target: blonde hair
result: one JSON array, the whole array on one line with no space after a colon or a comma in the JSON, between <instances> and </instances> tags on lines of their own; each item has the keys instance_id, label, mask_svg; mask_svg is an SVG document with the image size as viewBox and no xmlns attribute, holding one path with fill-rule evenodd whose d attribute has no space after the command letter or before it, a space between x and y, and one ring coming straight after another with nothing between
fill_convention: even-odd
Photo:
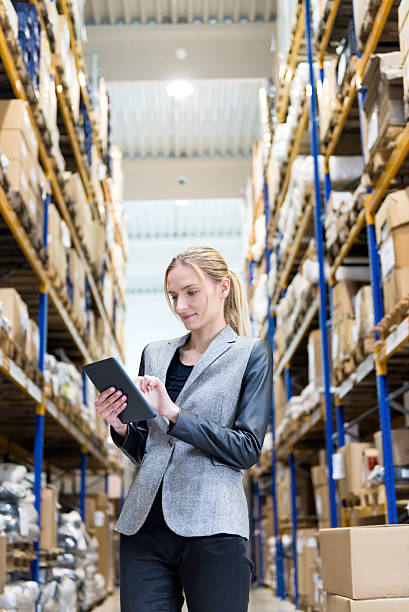
<instances>
[{"instance_id":1,"label":"blonde hair","mask_svg":"<svg viewBox=\"0 0 409 612\"><path fill-rule=\"evenodd\" d=\"M174 310L172 304L168 291L167 283L169 272L179 264L190 265L199 275L202 279L205 272L214 282L220 283L224 277L230 279L230 291L225 301L224 310L224 315L226 321L238 335L246 336L250 336L250 322L248 304L243 282L239 274L233 270L229 269L224 259L218 251L209 247L191 247L174 257L166 270L164 282L164 288L167 301L172 310Z\"/></svg>"}]
</instances>

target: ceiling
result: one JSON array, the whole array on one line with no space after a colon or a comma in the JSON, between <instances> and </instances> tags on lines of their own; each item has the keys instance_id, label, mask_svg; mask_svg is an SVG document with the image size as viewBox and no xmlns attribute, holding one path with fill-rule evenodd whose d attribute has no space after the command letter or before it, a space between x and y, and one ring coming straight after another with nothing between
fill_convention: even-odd
<instances>
[{"instance_id":1,"label":"ceiling","mask_svg":"<svg viewBox=\"0 0 409 612\"><path fill-rule=\"evenodd\" d=\"M98 55L100 72L105 78L111 101L112 125L112 141L119 145L124 155L125 201L124 206L128 217L129 239L127 274L127 292L129 296L150 294L163 301L163 272L175 254L194 244L212 246L221 252L231 267L241 271L243 266L242 221L242 201L240 197L251 168L251 145L259 136L259 88L272 73L276 0L86 0L85 11L88 41L85 49L89 59ZM173 79L187 79L194 84L194 95L177 105L165 93L166 84ZM175 207L175 199L190 199L189 207Z\"/></svg>"},{"instance_id":2,"label":"ceiling","mask_svg":"<svg viewBox=\"0 0 409 612\"><path fill-rule=\"evenodd\" d=\"M127 293L163 293L163 273L171 259L189 246L201 245L213 247L220 251L230 266L240 271L243 265L242 252L242 209L243 203L241 199L222 199L220 200L191 200L187 206L176 206L173 201L148 201L126 202L124 206L128 219L128 251L129 259L127 269Z\"/></svg>"},{"instance_id":3,"label":"ceiling","mask_svg":"<svg viewBox=\"0 0 409 612\"><path fill-rule=\"evenodd\" d=\"M171 157L248 157L251 153L252 143L259 138L258 98L259 80L219 80L192 81L195 87L193 95L177 104L166 94L166 82L137 81L133 82L113 82L109 84L112 105L113 141L119 145L125 158L144 159Z\"/></svg>"},{"instance_id":4,"label":"ceiling","mask_svg":"<svg viewBox=\"0 0 409 612\"><path fill-rule=\"evenodd\" d=\"M87 25L93 25L140 24L145 25L168 24L183 24L256 22L260 21L269 22L275 17L275 0L157 0L87 0L85 16Z\"/></svg>"}]
</instances>

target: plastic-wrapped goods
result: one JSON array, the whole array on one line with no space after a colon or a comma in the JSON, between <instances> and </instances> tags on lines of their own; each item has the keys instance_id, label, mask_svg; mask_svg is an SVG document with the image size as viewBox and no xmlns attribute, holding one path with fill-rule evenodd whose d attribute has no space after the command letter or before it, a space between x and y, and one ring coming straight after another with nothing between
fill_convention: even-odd
<instances>
[{"instance_id":1,"label":"plastic-wrapped goods","mask_svg":"<svg viewBox=\"0 0 409 612\"><path fill-rule=\"evenodd\" d=\"M278 78L280 82L285 76L287 57L291 44L291 34L296 18L296 9L298 4L298 0L278 0L277 5L277 62L279 67Z\"/></svg>"},{"instance_id":2,"label":"plastic-wrapped goods","mask_svg":"<svg viewBox=\"0 0 409 612\"><path fill-rule=\"evenodd\" d=\"M363 171L363 161L362 156L331 156L329 159L329 171L333 188L338 188L338 186L342 187L344 185L352 183L361 178ZM321 180L323 180L324 174L321 170Z\"/></svg>"},{"instance_id":3,"label":"plastic-wrapped goods","mask_svg":"<svg viewBox=\"0 0 409 612\"><path fill-rule=\"evenodd\" d=\"M277 256L275 252L273 251L270 256L270 271L268 276L267 289L268 295L272 295L278 278L278 271Z\"/></svg>"},{"instance_id":4,"label":"plastic-wrapped goods","mask_svg":"<svg viewBox=\"0 0 409 612\"><path fill-rule=\"evenodd\" d=\"M55 610L58 612L77 612L78 608L77 579L75 575L67 574L67 572L58 568L53 568L53 575L58 578L58 606Z\"/></svg>"},{"instance_id":5,"label":"plastic-wrapped goods","mask_svg":"<svg viewBox=\"0 0 409 612\"><path fill-rule=\"evenodd\" d=\"M255 231L255 242L251 248L251 253L254 261L259 261L264 253L265 249L266 237L266 218L264 214L263 214L258 217L255 223L254 227Z\"/></svg>"},{"instance_id":6,"label":"plastic-wrapped goods","mask_svg":"<svg viewBox=\"0 0 409 612\"><path fill-rule=\"evenodd\" d=\"M7 481L10 483L21 483L24 479L27 473L27 469L25 466L12 463L2 463L0 466L0 482Z\"/></svg>"},{"instance_id":7,"label":"plastic-wrapped goods","mask_svg":"<svg viewBox=\"0 0 409 612\"><path fill-rule=\"evenodd\" d=\"M298 65L294 77L291 83L290 90L290 96L291 106L299 111L305 99L305 90L306 86L309 81L309 66L307 62L303 62Z\"/></svg>"},{"instance_id":8,"label":"plastic-wrapped goods","mask_svg":"<svg viewBox=\"0 0 409 612\"><path fill-rule=\"evenodd\" d=\"M254 293L253 304L253 308L254 318L257 323L262 324L266 318L268 313L268 306L267 283L268 278L267 274L263 273L260 277Z\"/></svg>"},{"instance_id":9,"label":"plastic-wrapped goods","mask_svg":"<svg viewBox=\"0 0 409 612\"><path fill-rule=\"evenodd\" d=\"M6 584L4 591L0 596L0 608L3 608L11 612L16 612L22 610L29 612L35 612L35 603L39 595L39 587L37 583L33 581L16 581Z\"/></svg>"}]
</instances>

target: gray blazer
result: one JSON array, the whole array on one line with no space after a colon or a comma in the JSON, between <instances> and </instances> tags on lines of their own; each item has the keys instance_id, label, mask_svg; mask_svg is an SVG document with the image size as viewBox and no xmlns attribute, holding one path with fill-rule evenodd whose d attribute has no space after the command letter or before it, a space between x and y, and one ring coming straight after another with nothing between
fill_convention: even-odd
<instances>
[{"instance_id":1,"label":"gray blazer","mask_svg":"<svg viewBox=\"0 0 409 612\"><path fill-rule=\"evenodd\" d=\"M249 538L248 511L242 480L243 470L255 462L260 452L268 421L271 397L272 375L271 349L264 340L238 336L228 324L211 343L194 367L176 402L181 410L177 422L169 427L166 419L160 415L146 423L148 428L145 451L115 529L125 535L135 534L144 523L163 479L162 504L165 521L171 530L182 536L207 536L219 533L235 534ZM145 374L157 376L165 383L168 367L176 350L188 340L188 334L180 338L151 343L144 350ZM248 423L236 426L241 405L245 400ZM255 372L249 370L250 357L258 344L258 354ZM244 377L253 383L247 394L242 383ZM250 422L257 431L252 433ZM251 402L256 393L258 400Z\"/></svg>"}]
</instances>

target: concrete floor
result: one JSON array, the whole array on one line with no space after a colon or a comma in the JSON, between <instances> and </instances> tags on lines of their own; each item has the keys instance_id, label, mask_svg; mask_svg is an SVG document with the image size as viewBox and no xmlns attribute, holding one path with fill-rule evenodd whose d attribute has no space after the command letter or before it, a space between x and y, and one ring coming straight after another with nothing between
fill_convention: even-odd
<instances>
[{"instance_id":1,"label":"concrete floor","mask_svg":"<svg viewBox=\"0 0 409 612\"><path fill-rule=\"evenodd\" d=\"M294 607L289 603L276 600L273 596L271 590L267 589L258 588L251 591L250 602L248 612L294 612ZM113 595L108 598L100 607L96 608L95 612L119 612L120 608L119 601L119 591L117 588ZM183 607L183 612L188 612L187 607Z\"/></svg>"}]
</instances>

